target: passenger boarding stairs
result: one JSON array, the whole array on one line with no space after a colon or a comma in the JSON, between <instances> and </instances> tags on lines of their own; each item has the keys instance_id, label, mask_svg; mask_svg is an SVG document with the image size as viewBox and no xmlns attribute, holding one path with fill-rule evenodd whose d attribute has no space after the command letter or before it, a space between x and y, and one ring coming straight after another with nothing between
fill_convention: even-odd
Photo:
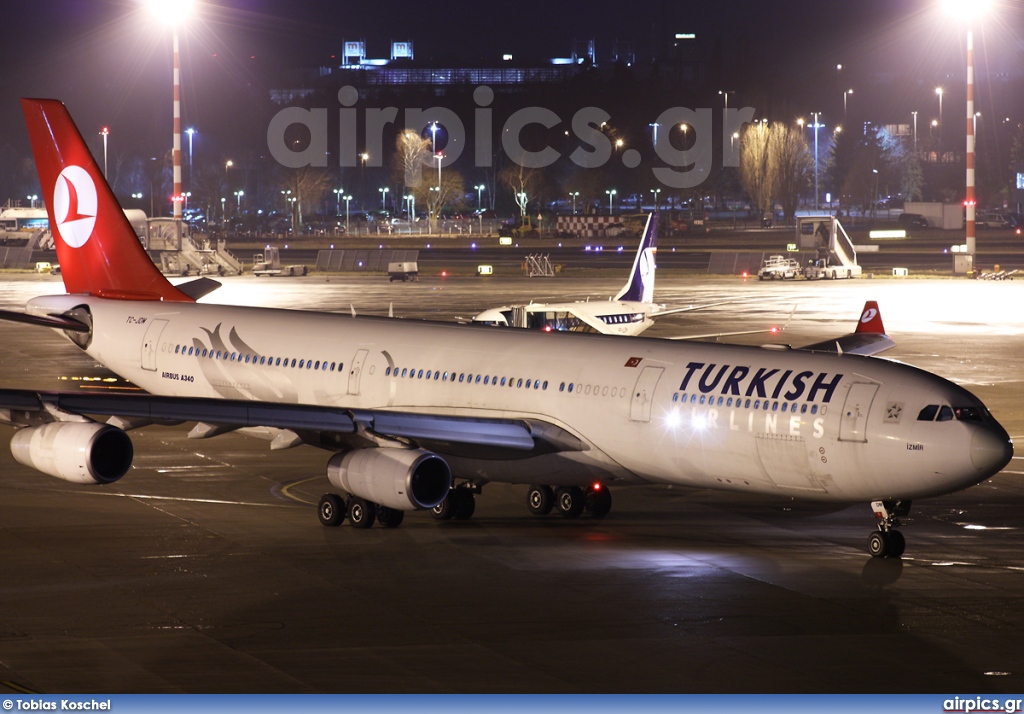
<instances>
[{"instance_id":1,"label":"passenger boarding stairs","mask_svg":"<svg viewBox=\"0 0 1024 714\"><path fill-rule=\"evenodd\" d=\"M803 216L797 218L797 237L800 250L816 250L816 260L826 260L828 266L857 266L857 253L852 241L839 221L834 216L824 215L822 216Z\"/></svg>"},{"instance_id":2,"label":"passenger boarding stairs","mask_svg":"<svg viewBox=\"0 0 1024 714\"><path fill-rule=\"evenodd\" d=\"M242 263L231 252L226 249L224 241L218 241L216 248L210 248L210 242L200 235L196 236L199 240L198 245L191 235L182 235L179 251L161 251L160 255L162 272L174 275L241 275L243 271Z\"/></svg>"}]
</instances>

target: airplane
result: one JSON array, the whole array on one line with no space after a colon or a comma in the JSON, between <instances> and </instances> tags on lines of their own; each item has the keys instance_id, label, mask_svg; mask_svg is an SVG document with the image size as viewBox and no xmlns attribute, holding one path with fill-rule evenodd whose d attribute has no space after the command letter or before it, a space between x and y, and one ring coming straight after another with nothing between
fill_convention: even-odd
<instances>
[{"instance_id":1,"label":"airplane","mask_svg":"<svg viewBox=\"0 0 1024 714\"><path fill-rule=\"evenodd\" d=\"M492 330L447 323L199 303L218 284L207 277L175 286L162 276L145 253L64 105L54 100L21 100L58 252L66 294L31 298L23 312L4 311L0 317L56 330L104 366L146 391L126 394L0 389L0 419L16 428L10 447L19 464L78 484L110 484L130 470L135 450L127 431L148 424L196 423L189 436L200 440L242 428L271 439L271 451L308 444L330 451L326 472L333 490L321 497L317 511L323 526L398 526L407 511L431 509L438 518L468 519L485 483L527 484L527 509L540 516L556 509L566 517L609 513L612 485L663 484L838 503L870 502L878 522L867 543L872 557L899 557L907 544L899 528L913 500L958 491L995 475L1009 462L1014 449L1007 433L975 395L935 374L868 355L891 346L876 304L868 302L855 332L798 349L676 342L647 338L516 330Z\"/></svg>"},{"instance_id":2,"label":"airplane","mask_svg":"<svg viewBox=\"0 0 1024 714\"><path fill-rule=\"evenodd\" d=\"M664 316L697 310L724 303L713 303L708 305L668 308L653 302L659 215L655 212L648 216L628 279L616 295L608 301L583 301L552 303L534 303L488 308L471 319L474 324L506 327L510 326L548 331L565 331L606 334L637 335L651 327L656 319Z\"/></svg>"}]
</instances>

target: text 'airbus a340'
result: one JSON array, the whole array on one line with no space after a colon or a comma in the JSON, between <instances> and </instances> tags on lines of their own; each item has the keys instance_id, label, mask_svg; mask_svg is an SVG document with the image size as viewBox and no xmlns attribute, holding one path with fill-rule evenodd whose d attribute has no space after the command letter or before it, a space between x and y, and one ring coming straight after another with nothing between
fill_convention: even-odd
<instances>
[{"instance_id":1,"label":"text 'airbus a340'","mask_svg":"<svg viewBox=\"0 0 1024 714\"><path fill-rule=\"evenodd\" d=\"M872 502L880 523L868 541L871 555L900 555L905 541L895 527L912 500L960 490L994 475L1009 462L1013 449L1007 434L975 396L943 378L909 366L864 356L888 345L876 307L869 303L856 333L801 349L771 349L574 333L487 329L450 324L198 303L217 283L204 279L175 287L162 276L146 255L63 104L52 100L22 100L67 294L31 299L24 313L5 313L3 317L55 329L108 368L146 390L146 394L102 394L0 389L0 419L17 427L10 446L18 462L56 477L84 484L116 482L132 467L133 445L125 430L146 424L196 422L190 436L202 438L249 427L271 437L274 449L306 444L330 450L327 478L339 492L323 496L318 513L324 525L398 526L406 510L434 509L438 516L464 518L473 513L474 496L490 481L528 484L529 510L541 515L557 507L565 516L608 513L613 484L672 484L832 502Z\"/></svg>"}]
</instances>

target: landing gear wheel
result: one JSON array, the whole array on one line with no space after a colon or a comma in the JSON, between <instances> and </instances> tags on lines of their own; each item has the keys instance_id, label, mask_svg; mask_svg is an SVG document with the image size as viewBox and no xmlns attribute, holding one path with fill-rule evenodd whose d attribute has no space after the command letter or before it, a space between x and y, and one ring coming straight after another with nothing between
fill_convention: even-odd
<instances>
[{"instance_id":1,"label":"landing gear wheel","mask_svg":"<svg viewBox=\"0 0 1024 714\"><path fill-rule=\"evenodd\" d=\"M867 548L868 552L872 557L879 558L885 557L889 548L889 542L888 533L880 531L874 531L869 536L867 543Z\"/></svg>"},{"instance_id":2,"label":"landing gear wheel","mask_svg":"<svg viewBox=\"0 0 1024 714\"><path fill-rule=\"evenodd\" d=\"M348 516L351 526L356 528L365 529L372 527L376 516L376 505L359 497L354 497L349 501L348 510Z\"/></svg>"},{"instance_id":3,"label":"landing gear wheel","mask_svg":"<svg viewBox=\"0 0 1024 714\"><path fill-rule=\"evenodd\" d=\"M318 514L320 522L325 526L330 527L335 527L340 525L343 521L346 514L346 510L344 502L338 495L332 494L326 494L320 498L318 506Z\"/></svg>"},{"instance_id":4,"label":"landing gear wheel","mask_svg":"<svg viewBox=\"0 0 1024 714\"><path fill-rule=\"evenodd\" d=\"M397 528L403 522L405 513L404 511L383 506L378 506L376 516L378 522L385 528Z\"/></svg>"},{"instance_id":5,"label":"landing gear wheel","mask_svg":"<svg viewBox=\"0 0 1024 714\"><path fill-rule=\"evenodd\" d=\"M431 509L431 513L434 518L440 520L448 520L453 519L455 510L453 503L454 489L442 501Z\"/></svg>"},{"instance_id":6,"label":"landing gear wheel","mask_svg":"<svg viewBox=\"0 0 1024 714\"><path fill-rule=\"evenodd\" d=\"M905 538L901 532L897 530L892 530L888 533L889 539L889 546L887 554L889 557L898 558L902 556L905 550L906 543Z\"/></svg>"},{"instance_id":7,"label":"landing gear wheel","mask_svg":"<svg viewBox=\"0 0 1024 714\"><path fill-rule=\"evenodd\" d=\"M585 497L583 491L578 487L564 487L557 490L556 495L556 502L561 515L567 518L576 518L583 512L585 504Z\"/></svg>"},{"instance_id":8,"label":"landing gear wheel","mask_svg":"<svg viewBox=\"0 0 1024 714\"><path fill-rule=\"evenodd\" d=\"M534 485L529 488L527 495L527 502L529 511L535 515L546 515L551 512L554 505L554 494L550 486Z\"/></svg>"},{"instance_id":9,"label":"landing gear wheel","mask_svg":"<svg viewBox=\"0 0 1024 714\"><path fill-rule=\"evenodd\" d=\"M906 543L903 534L896 529L901 525L900 518L908 516L911 508L912 501L885 500L887 501L873 501L871 505L875 516L879 521L878 529L868 537L867 548L870 555L877 558L886 557L900 558L905 550Z\"/></svg>"},{"instance_id":10,"label":"landing gear wheel","mask_svg":"<svg viewBox=\"0 0 1024 714\"><path fill-rule=\"evenodd\" d=\"M602 484L598 484L587 489L584 502L586 512L595 517L601 518L607 515L611 509L612 501L610 490Z\"/></svg>"},{"instance_id":11,"label":"landing gear wheel","mask_svg":"<svg viewBox=\"0 0 1024 714\"><path fill-rule=\"evenodd\" d=\"M475 498L473 492L466 488L457 488L452 491L449 496L449 500L453 500L453 512L452 517L456 520L466 520L472 517L475 510Z\"/></svg>"}]
</instances>

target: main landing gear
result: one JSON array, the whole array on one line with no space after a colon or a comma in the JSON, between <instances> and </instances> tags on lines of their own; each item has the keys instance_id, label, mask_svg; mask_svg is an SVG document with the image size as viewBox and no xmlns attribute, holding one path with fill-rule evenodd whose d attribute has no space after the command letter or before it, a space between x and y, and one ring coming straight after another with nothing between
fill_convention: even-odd
<instances>
[{"instance_id":1,"label":"main landing gear","mask_svg":"<svg viewBox=\"0 0 1024 714\"><path fill-rule=\"evenodd\" d=\"M556 490L547 485L531 485L527 493L527 507L535 515L548 515L556 506L560 514L567 518L577 518L585 511L595 517L603 517L609 513L612 503L611 492L603 483L596 482L584 489L577 487L560 487Z\"/></svg>"},{"instance_id":2,"label":"main landing gear","mask_svg":"<svg viewBox=\"0 0 1024 714\"><path fill-rule=\"evenodd\" d=\"M467 483L462 485L453 487L446 498L431 510L433 517L439 520L468 520L475 511L475 494L480 492L480 487Z\"/></svg>"},{"instance_id":3,"label":"main landing gear","mask_svg":"<svg viewBox=\"0 0 1024 714\"><path fill-rule=\"evenodd\" d=\"M334 494L326 494L320 498L318 506L318 513L320 521L324 526L332 527L339 526L348 517L351 527L363 529L372 527L375 521L385 528L397 528L404 519L404 511L394 509L371 502L359 497L352 497L346 502L341 496Z\"/></svg>"},{"instance_id":4,"label":"main landing gear","mask_svg":"<svg viewBox=\"0 0 1024 714\"><path fill-rule=\"evenodd\" d=\"M872 509L879 520L878 529L869 536L867 543L868 552L872 557L881 558L886 557L899 558L904 552L906 543L903 534L896 529L901 525L899 518L908 516L911 505L911 501L886 500L872 502Z\"/></svg>"}]
</instances>

